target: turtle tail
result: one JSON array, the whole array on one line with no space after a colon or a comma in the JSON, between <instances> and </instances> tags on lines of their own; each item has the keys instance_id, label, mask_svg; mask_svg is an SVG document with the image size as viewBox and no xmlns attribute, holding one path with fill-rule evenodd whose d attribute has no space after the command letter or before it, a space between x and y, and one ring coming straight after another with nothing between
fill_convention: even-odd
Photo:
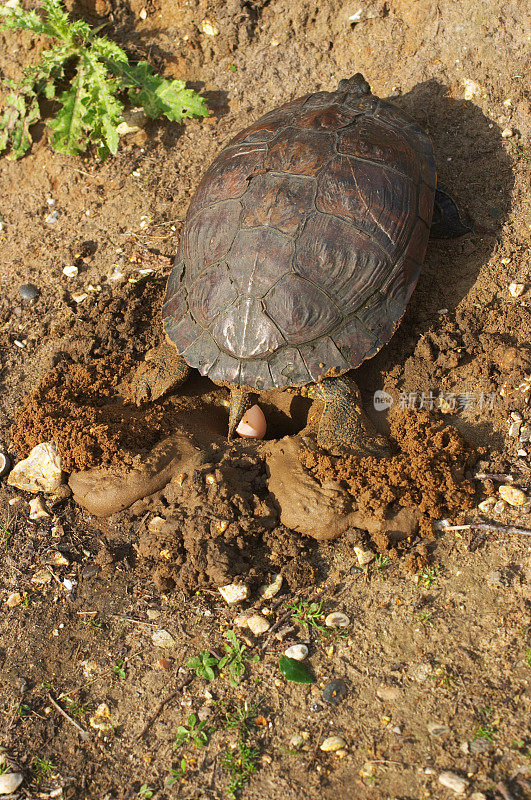
<instances>
[{"instance_id":1,"label":"turtle tail","mask_svg":"<svg viewBox=\"0 0 531 800\"><path fill-rule=\"evenodd\" d=\"M338 86L338 92L346 92L360 94L371 94L371 90L370 86L361 73L357 73L349 79L342 79Z\"/></svg>"}]
</instances>

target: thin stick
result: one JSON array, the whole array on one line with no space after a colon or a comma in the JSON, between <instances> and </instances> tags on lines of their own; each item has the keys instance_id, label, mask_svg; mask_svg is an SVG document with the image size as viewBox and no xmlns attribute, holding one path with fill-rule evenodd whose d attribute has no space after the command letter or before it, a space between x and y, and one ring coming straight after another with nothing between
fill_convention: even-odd
<instances>
[{"instance_id":1,"label":"thin stick","mask_svg":"<svg viewBox=\"0 0 531 800\"><path fill-rule=\"evenodd\" d=\"M137 735L136 740L141 739L147 732L156 720L166 705L174 699L194 678L194 674L193 673L182 680L175 690L160 702L152 716L149 718L141 732Z\"/></svg>"},{"instance_id":2,"label":"thin stick","mask_svg":"<svg viewBox=\"0 0 531 800\"><path fill-rule=\"evenodd\" d=\"M490 473L485 473L479 472L474 475L474 479L484 480L488 479L504 483L509 483L519 485L527 485L528 481L524 480L516 479L512 476L508 474Z\"/></svg>"},{"instance_id":3,"label":"thin stick","mask_svg":"<svg viewBox=\"0 0 531 800\"><path fill-rule=\"evenodd\" d=\"M70 717L54 699L50 693L48 693L49 700L54 707L67 721L77 729L80 734L81 739L84 741L88 741L90 737L89 736L88 732L83 729L75 720Z\"/></svg>"},{"instance_id":4,"label":"thin stick","mask_svg":"<svg viewBox=\"0 0 531 800\"><path fill-rule=\"evenodd\" d=\"M492 524L488 523L471 523L464 525L448 526L442 529L441 532L467 530L478 530L499 533L504 533L514 535L518 535L531 536L531 530L517 527Z\"/></svg>"}]
</instances>

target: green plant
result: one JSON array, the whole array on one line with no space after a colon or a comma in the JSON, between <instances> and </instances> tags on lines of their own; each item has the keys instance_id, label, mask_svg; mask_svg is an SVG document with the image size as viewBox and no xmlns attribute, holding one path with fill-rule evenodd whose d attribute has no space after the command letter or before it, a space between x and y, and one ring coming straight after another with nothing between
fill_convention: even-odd
<instances>
[{"instance_id":1,"label":"green plant","mask_svg":"<svg viewBox=\"0 0 531 800\"><path fill-rule=\"evenodd\" d=\"M65 696L64 699L65 704L70 715L75 718L82 718L86 716L90 711L90 706L82 703L78 700Z\"/></svg>"},{"instance_id":2,"label":"green plant","mask_svg":"<svg viewBox=\"0 0 531 800\"><path fill-rule=\"evenodd\" d=\"M124 667L124 663L125 663L123 659L118 659L116 663L112 668L113 672L121 679L126 679L126 671Z\"/></svg>"},{"instance_id":3,"label":"green plant","mask_svg":"<svg viewBox=\"0 0 531 800\"><path fill-rule=\"evenodd\" d=\"M123 121L124 104L118 95L126 93L133 106L141 106L148 117L155 118L166 116L169 120L179 122L185 117L208 116L205 100L179 80L167 80L156 74L146 60L131 65L125 51L105 36L100 36L83 20L70 21L59 0L42 0L42 13L17 7L0 7L3 29L25 30L51 38L55 43L42 53L40 61L26 69L20 82L6 81L10 93L5 97L3 118L0 122L0 152L10 147L10 157L16 160L25 154L32 144L31 126L41 118L40 98L56 101L60 107L50 124L52 148L60 152L74 155L85 151L90 144L95 145L101 158L116 153L120 136L118 127Z\"/></svg>"},{"instance_id":4,"label":"green plant","mask_svg":"<svg viewBox=\"0 0 531 800\"><path fill-rule=\"evenodd\" d=\"M531 666L531 648L527 648L525 654L525 660L528 666Z\"/></svg>"},{"instance_id":5,"label":"green plant","mask_svg":"<svg viewBox=\"0 0 531 800\"><path fill-rule=\"evenodd\" d=\"M192 743L198 748L204 747L208 742L208 737L212 729L208 728L206 721L199 722L195 714L191 713L188 717L188 727L182 725L178 726L173 748L176 749L184 744Z\"/></svg>"},{"instance_id":6,"label":"green plant","mask_svg":"<svg viewBox=\"0 0 531 800\"><path fill-rule=\"evenodd\" d=\"M25 607L29 607L31 604L31 597L28 592L24 591L22 593L22 605Z\"/></svg>"},{"instance_id":7,"label":"green plant","mask_svg":"<svg viewBox=\"0 0 531 800\"><path fill-rule=\"evenodd\" d=\"M251 747L245 741L239 741L234 751L226 753L222 760L222 769L230 774L230 781L227 787L227 791L234 797L239 790L248 782L257 769L257 762L259 754L259 750L257 746Z\"/></svg>"},{"instance_id":8,"label":"green plant","mask_svg":"<svg viewBox=\"0 0 531 800\"><path fill-rule=\"evenodd\" d=\"M145 782L140 788L138 793L138 797L148 800L154 796L154 792Z\"/></svg>"},{"instance_id":9,"label":"green plant","mask_svg":"<svg viewBox=\"0 0 531 800\"><path fill-rule=\"evenodd\" d=\"M225 724L228 729L237 729L239 736L244 737L248 734L254 721L258 715L260 705L260 701L256 703L249 703L245 700L232 711L225 711Z\"/></svg>"},{"instance_id":10,"label":"green plant","mask_svg":"<svg viewBox=\"0 0 531 800\"><path fill-rule=\"evenodd\" d=\"M425 588L430 589L432 585L436 583L436 582L440 576L440 567L434 567L433 569L429 567L424 567L417 575L417 585Z\"/></svg>"},{"instance_id":11,"label":"green plant","mask_svg":"<svg viewBox=\"0 0 531 800\"><path fill-rule=\"evenodd\" d=\"M495 729L489 725L484 726L478 726L475 731L473 738L474 740L481 739L486 739L494 743L494 738L496 734Z\"/></svg>"},{"instance_id":12,"label":"green plant","mask_svg":"<svg viewBox=\"0 0 531 800\"><path fill-rule=\"evenodd\" d=\"M50 776L56 768L54 764L48 759L43 759L39 757L36 757L32 765L32 770L34 773L36 782L39 783Z\"/></svg>"},{"instance_id":13,"label":"green plant","mask_svg":"<svg viewBox=\"0 0 531 800\"><path fill-rule=\"evenodd\" d=\"M0 525L0 544L3 548L7 548L9 541L13 535L13 531L9 530L6 526Z\"/></svg>"},{"instance_id":14,"label":"green plant","mask_svg":"<svg viewBox=\"0 0 531 800\"><path fill-rule=\"evenodd\" d=\"M208 681L214 680L215 675L213 667L218 666L218 659L210 655L209 651L203 649L199 655L190 659L186 662L186 666L190 669L194 670L197 676L203 678Z\"/></svg>"},{"instance_id":15,"label":"green plant","mask_svg":"<svg viewBox=\"0 0 531 800\"><path fill-rule=\"evenodd\" d=\"M433 612L421 612L418 614L418 618L421 623L427 625L433 625L432 620Z\"/></svg>"},{"instance_id":16,"label":"green plant","mask_svg":"<svg viewBox=\"0 0 531 800\"><path fill-rule=\"evenodd\" d=\"M252 655L247 652L247 647L238 640L233 630L228 630L225 637L230 641L224 644L225 655L218 661L218 668L222 671L226 671L229 677L229 681L232 686L238 685L245 672L245 662L250 661L255 662L259 661L259 654Z\"/></svg>"},{"instance_id":17,"label":"green plant","mask_svg":"<svg viewBox=\"0 0 531 800\"><path fill-rule=\"evenodd\" d=\"M313 601L300 601L287 607L292 611L291 618L305 627L306 631L311 627L318 631L323 635L328 636L329 632L321 623L325 615L322 609L323 602L321 599L319 602Z\"/></svg>"},{"instance_id":18,"label":"green plant","mask_svg":"<svg viewBox=\"0 0 531 800\"><path fill-rule=\"evenodd\" d=\"M23 717L28 716L31 712L31 708L28 704L24 703L19 703L16 708L14 713L18 716Z\"/></svg>"},{"instance_id":19,"label":"green plant","mask_svg":"<svg viewBox=\"0 0 531 800\"><path fill-rule=\"evenodd\" d=\"M174 769L170 769L170 777L166 781L167 786L171 786L177 781L185 777L188 767L187 758L183 757L180 763L178 768Z\"/></svg>"},{"instance_id":20,"label":"green plant","mask_svg":"<svg viewBox=\"0 0 531 800\"><path fill-rule=\"evenodd\" d=\"M0 763L0 775L4 774L10 771L10 767L9 764L5 763Z\"/></svg>"},{"instance_id":21,"label":"green plant","mask_svg":"<svg viewBox=\"0 0 531 800\"><path fill-rule=\"evenodd\" d=\"M96 617L88 617L82 620L82 625L86 627L100 630L103 629L103 622Z\"/></svg>"}]
</instances>

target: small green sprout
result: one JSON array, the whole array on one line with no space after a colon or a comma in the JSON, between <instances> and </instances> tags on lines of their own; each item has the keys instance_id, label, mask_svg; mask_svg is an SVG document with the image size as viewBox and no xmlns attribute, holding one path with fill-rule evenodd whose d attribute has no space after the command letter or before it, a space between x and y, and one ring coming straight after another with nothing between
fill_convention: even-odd
<instances>
[{"instance_id":1,"label":"small green sprout","mask_svg":"<svg viewBox=\"0 0 531 800\"><path fill-rule=\"evenodd\" d=\"M308 631L310 626L321 633L321 635L328 636L330 633L321 623L325 615L322 609L323 602L321 599L319 602L313 601L299 601L299 603L287 607L292 611L291 618L299 623Z\"/></svg>"},{"instance_id":2,"label":"small green sprout","mask_svg":"<svg viewBox=\"0 0 531 800\"><path fill-rule=\"evenodd\" d=\"M233 712L225 712L226 727L229 729L237 729L240 737L244 736L248 734L251 726L258 715L260 706L260 702L254 703L250 703L246 700L239 704Z\"/></svg>"},{"instance_id":3,"label":"small green sprout","mask_svg":"<svg viewBox=\"0 0 531 800\"><path fill-rule=\"evenodd\" d=\"M486 739L490 741L490 742L494 742L494 737L496 736L496 732L494 728L489 725L484 726L478 726L475 731L473 738L474 740L481 739Z\"/></svg>"},{"instance_id":4,"label":"small green sprout","mask_svg":"<svg viewBox=\"0 0 531 800\"><path fill-rule=\"evenodd\" d=\"M0 6L1 29L24 30L52 39L53 44L41 54L40 61L25 69L21 82L4 81L10 90L4 101L4 113L0 123L0 153L10 147L10 159L17 159L23 156L32 145L31 127L41 119L40 99L53 100L60 107L49 125L52 147L58 152L74 155L84 152L89 145L95 145L101 159L117 152L120 135L119 127L123 122L124 103L120 97L126 95L133 106L141 106L149 118L165 116L170 120L178 122L187 117L203 117L208 115L205 99L191 89L186 89L183 81L166 79L156 74L146 60L132 65L125 51L105 36L100 36L83 20L71 21L60 0L42 0L41 11L26 10L19 6Z\"/></svg>"},{"instance_id":5,"label":"small green sprout","mask_svg":"<svg viewBox=\"0 0 531 800\"><path fill-rule=\"evenodd\" d=\"M169 787L179 780L185 777L188 769L188 765L187 761L185 757L183 757L180 763L178 768L174 769L170 769L170 777L168 777L165 784Z\"/></svg>"},{"instance_id":6,"label":"small green sprout","mask_svg":"<svg viewBox=\"0 0 531 800\"><path fill-rule=\"evenodd\" d=\"M178 726L174 742L174 750L185 744L192 743L198 748L204 747L208 742L208 737L212 729L208 728L206 721L199 722L197 716L193 713L188 716L188 727L182 725Z\"/></svg>"},{"instance_id":7,"label":"small green sprout","mask_svg":"<svg viewBox=\"0 0 531 800\"><path fill-rule=\"evenodd\" d=\"M250 747L244 742L240 740L235 751L226 753L222 761L222 769L230 775L230 781L227 787L227 791L234 797L250 779L257 769L257 763L260 750L256 747Z\"/></svg>"},{"instance_id":8,"label":"small green sprout","mask_svg":"<svg viewBox=\"0 0 531 800\"><path fill-rule=\"evenodd\" d=\"M190 669L194 670L197 676L209 681L213 680L215 676L213 667L218 666L218 659L210 655L209 651L203 649L199 655L190 659L186 662L186 666Z\"/></svg>"},{"instance_id":9,"label":"small green sprout","mask_svg":"<svg viewBox=\"0 0 531 800\"><path fill-rule=\"evenodd\" d=\"M124 663L125 663L123 659L119 659L116 663L112 668L114 673L121 679L126 679L126 671L124 667Z\"/></svg>"},{"instance_id":10,"label":"small green sprout","mask_svg":"<svg viewBox=\"0 0 531 800\"><path fill-rule=\"evenodd\" d=\"M425 588L430 589L436 582L440 576L440 567L434 567L433 569L428 567L424 567L417 575L417 585Z\"/></svg>"},{"instance_id":11,"label":"small green sprout","mask_svg":"<svg viewBox=\"0 0 531 800\"><path fill-rule=\"evenodd\" d=\"M0 763L0 775L2 775L10 771L11 768L10 768L9 764L5 763Z\"/></svg>"},{"instance_id":12,"label":"small green sprout","mask_svg":"<svg viewBox=\"0 0 531 800\"><path fill-rule=\"evenodd\" d=\"M154 795L154 792L145 782L140 788L138 793L138 797L146 800L150 800Z\"/></svg>"},{"instance_id":13,"label":"small green sprout","mask_svg":"<svg viewBox=\"0 0 531 800\"><path fill-rule=\"evenodd\" d=\"M531 648L527 648L525 654L525 660L527 665L531 667Z\"/></svg>"},{"instance_id":14,"label":"small green sprout","mask_svg":"<svg viewBox=\"0 0 531 800\"><path fill-rule=\"evenodd\" d=\"M224 645L225 654L218 663L218 668L222 671L226 671L229 677L229 681L232 686L237 686L240 682L245 672L245 662L250 661L255 662L259 661L259 654L251 655L247 652L247 647L238 641L234 630L228 630L225 637L230 641Z\"/></svg>"},{"instance_id":15,"label":"small green sprout","mask_svg":"<svg viewBox=\"0 0 531 800\"><path fill-rule=\"evenodd\" d=\"M44 759L37 757L34 761L32 765L32 770L34 773L36 782L40 783L47 778L56 770L56 766L48 759Z\"/></svg>"},{"instance_id":16,"label":"small green sprout","mask_svg":"<svg viewBox=\"0 0 531 800\"><path fill-rule=\"evenodd\" d=\"M14 713L18 716L23 717L28 716L31 712L31 708L28 704L24 703L19 703L16 708Z\"/></svg>"}]
</instances>

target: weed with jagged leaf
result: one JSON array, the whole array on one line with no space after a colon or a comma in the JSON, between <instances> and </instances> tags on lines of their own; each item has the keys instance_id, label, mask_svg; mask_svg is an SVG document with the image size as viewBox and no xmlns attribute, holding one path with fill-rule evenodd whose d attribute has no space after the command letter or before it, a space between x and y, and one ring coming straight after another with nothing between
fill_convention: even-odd
<instances>
[{"instance_id":1,"label":"weed with jagged leaf","mask_svg":"<svg viewBox=\"0 0 531 800\"><path fill-rule=\"evenodd\" d=\"M131 64L124 50L105 36L98 36L84 20L71 21L60 0L43 0L41 13L20 8L0 6L0 18L3 22L2 29L27 30L54 40L55 44L42 53L40 61L26 69L20 82L4 81L9 91L5 98L3 116L0 120L0 152L10 149L10 158L15 159L22 157L32 145L31 127L42 117L38 99L55 100L60 106L55 117L49 123L52 147L59 152L74 155L84 152L91 143L96 147L101 158L116 153L120 136L118 128L123 121L124 104L120 98L126 94L132 106L141 106L149 118L166 116L169 120L179 122L186 117L203 117L208 115L204 98L194 91L186 88L183 81L166 79L155 73L147 61Z\"/></svg>"}]
</instances>

